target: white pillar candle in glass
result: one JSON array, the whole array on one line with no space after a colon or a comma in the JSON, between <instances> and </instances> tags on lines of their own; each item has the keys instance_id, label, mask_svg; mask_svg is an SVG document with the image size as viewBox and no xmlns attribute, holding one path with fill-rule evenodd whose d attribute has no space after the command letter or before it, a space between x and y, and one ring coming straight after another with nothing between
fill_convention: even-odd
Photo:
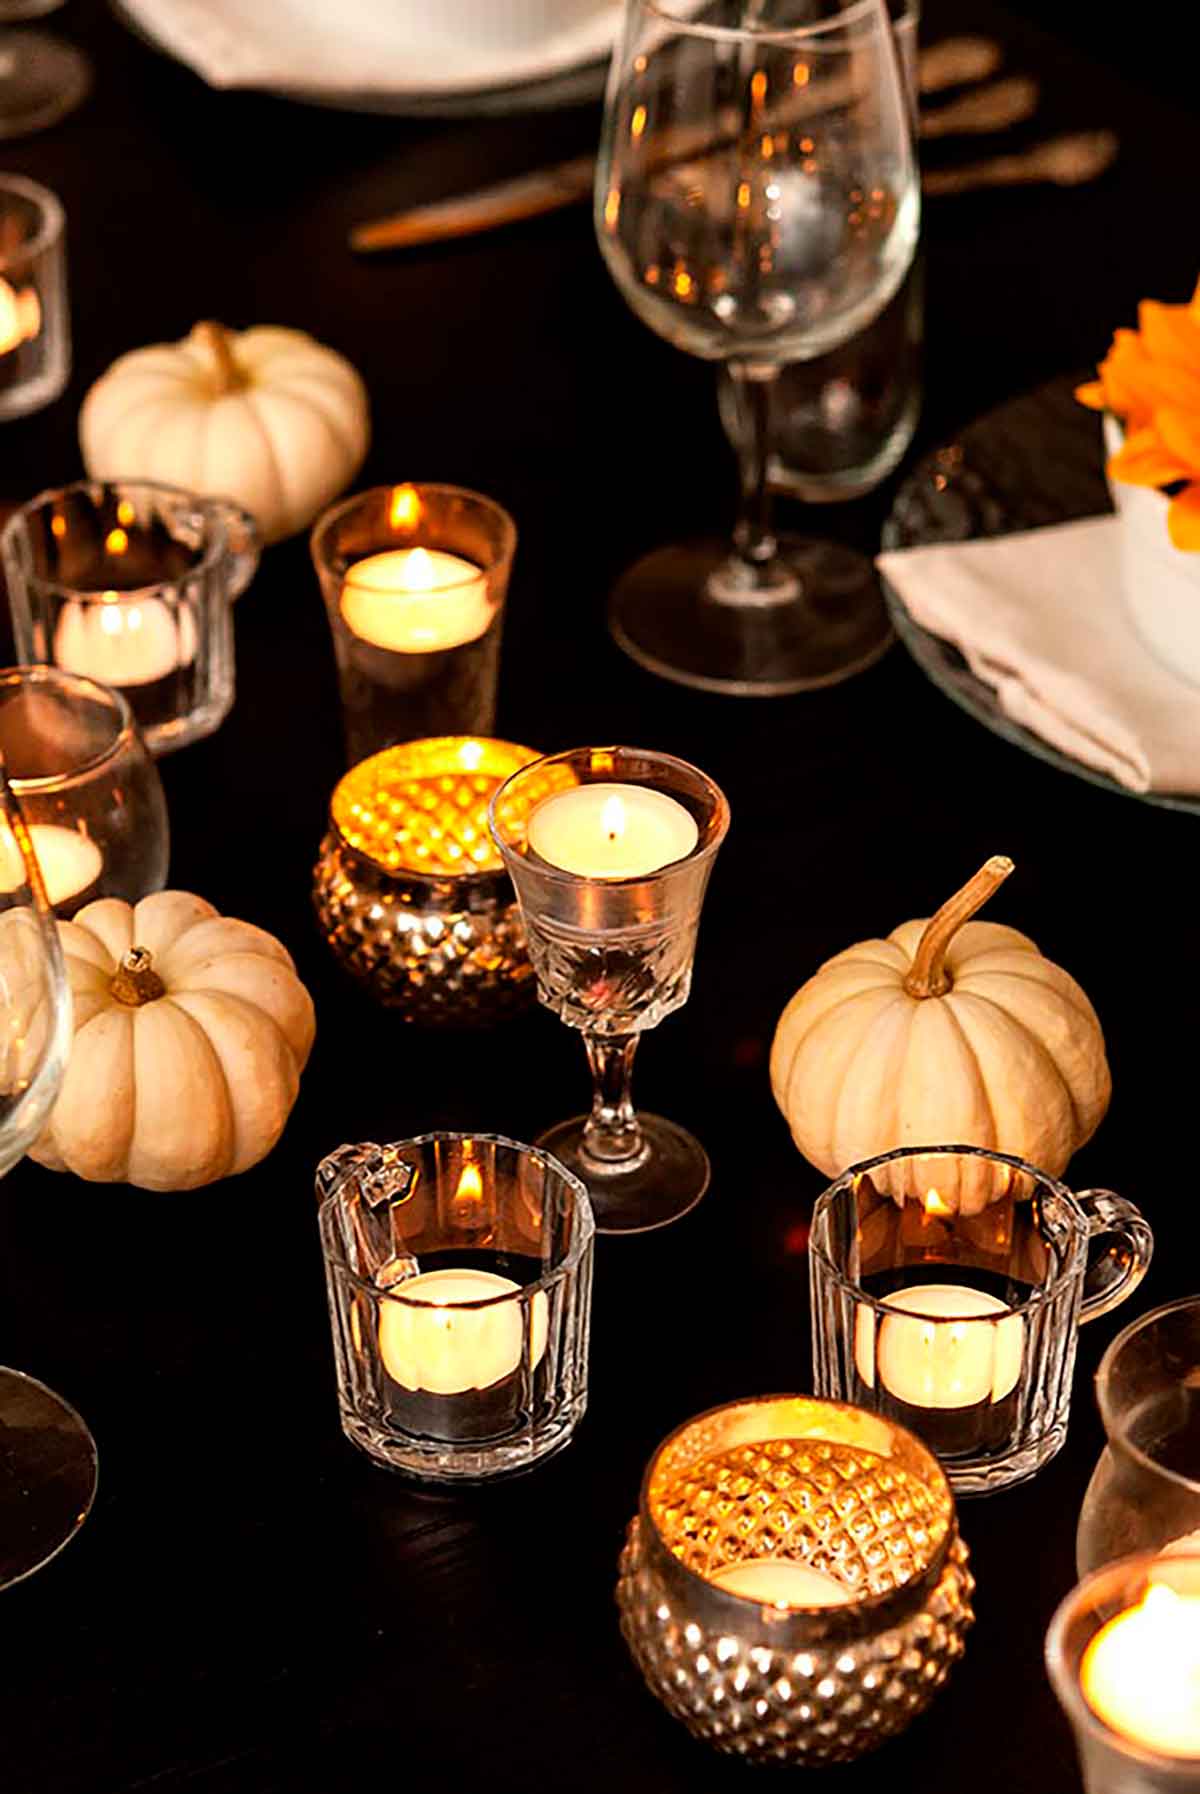
<instances>
[{"instance_id":1,"label":"white pillar candle in glass","mask_svg":"<svg viewBox=\"0 0 1200 1794\"><path fill-rule=\"evenodd\" d=\"M29 837L42 874L48 900L51 905L60 904L79 895L98 879L103 866L103 858L95 842L79 831L55 824L32 823L29 827ZM24 863L12 838L0 838L0 892L11 892L25 881Z\"/></svg>"},{"instance_id":2,"label":"white pillar candle in glass","mask_svg":"<svg viewBox=\"0 0 1200 1794\"><path fill-rule=\"evenodd\" d=\"M649 787L625 783L599 782L584 784L549 797L534 810L528 824L528 846L545 862L580 877L603 879L645 877L693 853L699 838L698 824L687 809L668 794Z\"/></svg>"},{"instance_id":3,"label":"white pillar candle in glass","mask_svg":"<svg viewBox=\"0 0 1200 1794\"><path fill-rule=\"evenodd\" d=\"M883 1305L898 1312L878 1320L874 1310L861 1304L856 1321L855 1356L859 1376L868 1387L874 1388L876 1367L882 1387L909 1406L931 1409L956 1409L1001 1400L1015 1388L1020 1378L1024 1344L1024 1322L998 1299L968 1286L953 1284L916 1284L885 1297Z\"/></svg>"},{"instance_id":4,"label":"white pillar candle in glass","mask_svg":"<svg viewBox=\"0 0 1200 1794\"><path fill-rule=\"evenodd\" d=\"M448 1268L417 1275L401 1284L381 1302L379 1341L383 1363L392 1380L405 1389L450 1396L489 1388L512 1375L523 1361L527 1309L518 1301L498 1301L494 1298L519 1296L520 1285L505 1277L481 1270ZM548 1329L546 1297L538 1290L529 1308L531 1364L536 1365L545 1352ZM480 1307L462 1307L471 1303L487 1304Z\"/></svg>"},{"instance_id":5,"label":"white pillar candle in glass","mask_svg":"<svg viewBox=\"0 0 1200 1794\"><path fill-rule=\"evenodd\" d=\"M494 616L484 573L470 561L448 552L419 547L376 553L352 565L345 575L341 599L341 613L351 632L372 645L400 653L423 654L454 648L478 639L486 632Z\"/></svg>"},{"instance_id":6,"label":"white pillar candle in glass","mask_svg":"<svg viewBox=\"0 0 1200 1794\"><path fill-rule=\"evenodd\" d=\"M1140 1603L1109 1620L1088 1644L1080 1666L1080 1686L1087 1704L1113 1730L1150 1750L1174 1757L1200 1758L1200 1598L1181 1594L1166 1585L1150 1584Z\"/></svg>"},{"instance_id":7,"label":"white pillar candle in glass","mask_svg":"<svg viewBox=\"0 0 1200 1794\"><path fill-rule=\"evenodd\" d=\"M65 670L116 687L144 686L171 674L195 660L195 629L190 610L185 604L176 616L164 600L143 594L110 591L99 600L69 601L63 606L55 632L54 661Z\"/></svg>"},{"instance_id":8,"label":"white pillar candle in glass","mask_svg":"<svg viewBox=\"0 0 1200 1794\"><path fill-rule=\"evenodd\" d=\"M7 353L36 336L41 326L41 311L37 293L33 288L16 289L4 278L0 276L0 354Z\"/></svg>"},{"instance_id":9,"label":"white pillar candle in glass","mask_svg":"<svg viewBox=\"0 0 1200 1794\"><path fill-rule=\"evenodd\" d=\"M784 1608L809 1608L847 1605L855 1598L853 1592L831 1575L814 1569L806 1564L772 1556L765 1556L746 1560L724 1567L706 1578L715 1586L766 1605Z\"/></svg>"}]
</instances>

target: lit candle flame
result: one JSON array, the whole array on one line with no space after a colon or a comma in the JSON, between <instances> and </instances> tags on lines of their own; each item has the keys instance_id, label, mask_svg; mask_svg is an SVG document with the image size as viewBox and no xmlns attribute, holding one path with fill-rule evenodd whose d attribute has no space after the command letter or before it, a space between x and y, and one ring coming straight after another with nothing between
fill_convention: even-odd
<instances>
[{"instance_id":1,"label":"lit candle flame","mask_svg":"<svg viewBox=\"0 0 1200 1794\"><path fill-rule=\"evenodd\" d=\"M941 1196L937 1189L931 1187L926 1193L923 1203L924 1211L927 1216L950 1216L953 1212L952 1207Z\"/></svg>"},{"instance_id":2,"label":"lit candle flame","mask_svg":"<svg viewBox=\"0 0 1200 1794\"><path fill-rule=\"evenodd\" d=\"M416 547L410 551L403 573L404 587L411 591L428 591L434 589L435 581L432 558L424 548Z\"/></svg>"},{"instance_id":3,"label":"lit candle flame","mask_svg":"<svg viewBox=\"0 0 1200 1794\"><path fill-rule=\"evenodd\" d=\"M455 1194L456 1202L475 1203L483 1200L483 1186L481 1174L477 1165L469 1161L464 1165Z\"/></svg>"},{"instance_id":4,"label":"lit candle flame","mask_svg":"<svg viewBox=\"0 0 1200 1794\"><path fill-rule=\"evenodd\" d=\"M479 741L469 740L463 743L459 751L459 762L464 771L473 772L479 768L484 755L484 750L482 745Z\"/></svg>"},{"instance_id":5,"label":"lit candle flame","mask_svg":"<svg viewBox=\"0 0 1200 1794\"><path fill-rule=\"evenodd\" d=\"M404 484L396 487L393 492L389 512L389 525L394 530L411 530L416 527L421 515L421 502L415 487L410 484Z\"/></svg>"},{"instance_id":6,"label":"lit candle flame","mask_svg":"<svg viewBox=\"0 0 1200 1794\"><path fill-rule=\"evenodd\" d=\"M624 803L620 797L614 795L604 803L601 814L601 827L610 840L618 840L624 835L626 828L626 813Z\"/></svg>"},{"instance_id":7,"label":"lit candle flame","mask_svg":"<svg viewBox=\"0 0 1200 1794\"><path fill-rule=\"evenodd\" d=\"M41 326L41 309L36 292L32 289L15 290L8 282L0 277L0 353L7 352L18 347L21 343L36 336Z\"/></svg>"},{"instance_id":8,"label":"lit candle flame","mask_svg":"<svg viewBox=\"0 0 1200 1794\"><path fill-rule=\"evenodd\" d=\"M122 499L118 502L117 511L117 519L119 524L126 527L134 522L136 514L134 504L129 499Z\"/></svg>"},{"instance_id":9,"label":"lit candle flame","mask_svg":"<svg viewBox=\"0 0 1200 1794\"><path fill-rule=\"evenodd\" d=\"M106 553L116 556L123 554L128 549L128 536L126 530L120 527L116 527L108 532L104 544Z\"/></svg>"}]
</instances>

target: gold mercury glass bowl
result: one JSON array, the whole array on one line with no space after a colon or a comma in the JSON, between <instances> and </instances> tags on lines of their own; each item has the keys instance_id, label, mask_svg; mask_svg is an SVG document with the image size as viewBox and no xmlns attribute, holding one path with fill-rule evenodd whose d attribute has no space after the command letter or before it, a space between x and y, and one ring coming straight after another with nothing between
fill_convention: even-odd
<instances>
[{"instance_id":1,"label":"gold mercury glass bowl","mask_svg":"<svg viewBox=\"0 0 1200 1794\"><path fill-rule=\"evenodd\" d=\"M416 1023L467 1026L492 1023L531 1003L536 989L526 952L524 932L511 883L488 831L487 808L494 791L512 773L540 756L533 750L507 742L472 736L447 736L394 745L356 765L337 785L314 874L314 904L325 936L339 962L380 1001Z\"/></svg>"},{"instance_id":2,"label":"gold mercury glass bowl","mask_svg":"<svg viewBox=\"0 0 1200 1794\"><path fill-rule=\"evenodd\" d=\"M805 1397L771 1397L733 1403L691 1420L666 1439L651 1459L621 1559L617 1597L625 1639L651 1691L695 1736L743 1759L813 1767L854 1758L901 1731L928 1705L964 1648L973 1583L949 1485L935 1457L908 1431L854 1407ZM720 1587L710 1579L735 1564L765 1558L789 1559L835 1579L852 1597L844 1606L774 1607Z\"/></svg>"}]
</instances>

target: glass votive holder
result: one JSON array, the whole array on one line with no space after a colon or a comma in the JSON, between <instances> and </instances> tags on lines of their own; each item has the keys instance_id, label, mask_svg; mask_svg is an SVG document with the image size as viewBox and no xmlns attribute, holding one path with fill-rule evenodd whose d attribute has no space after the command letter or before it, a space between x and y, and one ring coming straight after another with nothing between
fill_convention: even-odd
<instances>
[{"instance_id":1,"label":"glass votive holder","mask_svg":"<svg viewBox=\"0 0 1200 1794\"><path fill-rule=\"evenodd\" d=\"M66 284L65 221L62 205L53 193L31 180L8 174L0 175L0 420L25 416L58 398L68 382L71 362L69 315Z\"/></svg>"},{"instance_id":2,"label":"glass votive holder","mask_svg":"<svg viewBox=\"0 0 1200 1794\"><path fill-rule=\"evenodd\" d=\"M128 701L148 748L157 755L212 733L226 717L234 699L234 645L230 604L248 585L258 563L258 536L252 517L232 502L198 497L174 487L146 481L122 480L111 482L82 481L38 495L9 518L0 536L18 654L24 662L54 665L119 689Z\"/></svg>"},{"instance_id":3,"label":"glass votive holder","mask_svg":"<svg viewBox=\"0 0 1200 1794\"><path fill-rule=\"evenodd\" d=\"M488 735L494 723L503 610L517 538L512 517L491 499L452 485L407 484L368 490L327 509L312 530L311 552L327 609L336 654L348 754L351 764L397 742L449 734Z\"/></svg>"},{"instance_id":4,"label":"glass votive holder","mask_svg":"<svg viewBox=\"0 0 1200 1794\"><path fill-rule=\"evenodd\" d=\"M1107 1441L1085 1493L1077 1529L1077 1567L1081 1575L1113 1559L1148 1549L1200 1550L1200 1297L1191 1296L1153 1310L1128 1325L1107 1347L1095 1378L1096 1395Z\"/></svg>"},{"instance_id":5,"label":"glass votive holder","mask_svg":"<svg viewBox=\"0 0 1200 1794\"><path fill-rule=\"evenodd\" d=\"M1200 1794L1200 1555L1158 1555L1148 1552L1119 1559L1087 1575L1059 1605L1047 1633L1045 1656L1051 1684L1073 1728L1087 1794Z\"/></svg>"},{"instance_id":6,"label":"glass votive holder","mask_svg":"<svg viewBox=\"0 0 1200 1794\"><path fill-rule=\"evenodd\" d=\"M165 885L170 841L166 805L159 774L135 727L122 694L96 682L45 666L0 669L0 752L27 823L50 903L64 918L101 896L133 902ZM10 878L10 870L0 866L0 883Z\"/></svg>"},{"instance_id":7,"label":"glass votive holder","mask_svg":"<svg viewBox=\"0 0 1200 1794\"><path fill-rule=\"evenodd\" d=\"M1133 1291L1149 1266L1154 1242L1149 1228L1135 1206L1104 1190L1073 1194L1062 1183L1015 1157L965 1145L901 1149L852 1167L823 1193L815 1206L809 1244L816 1393L880 1412L912 1429L938 1454L957 1493L990 1493L1031 1477L1059 1450L1066 1436L1078 1326L1112 1309Z\"/></svg>"},{"instance_id":8,"label":"glass votive holder","mask_svg":"<svg viewBox=\"0 0 1200 1794\"><path fill-rule=\"evenodd\" d=\"M744 1759L806 1767L849 1760L901 1731L931 1701L964 1647L974 1585L946 1477L932 1454L903 1427L853 1408L799 1395L736 1401L688 1421L660 1445L649 1463L621 1559L617 1597L625 1640L652 1693L698 1738Z\"/></svg>"},{"instance_id":9,"label":"glass votive holder","mask_svg":"<svg viewBox=\"0 0 1200 1794\"><path fill-rule=\"evenodd\" d=\"M325 939L343 967L383 1004L416 1023L467 1026L496 1022L533 1002L536 993L520 912L507 872L487 828L487 806L494 791L511 773L539 757L533 750L502 741L470 736L449 736L392 746L355 767L336 786L314 876L314 902Z\"/></svg>"},{"instance_id":10,"label":"glass votive holder","mask_svg":"<svg viewBox=\"0 0 1200 1794\"><path fill-rule=\"evenodd\" d=\"M548 1154L497 1136L437 1132L387 1146L344 1146L322 1161L316 1178L343 1431L375 1461L423 1480L448 1484L486 1480L529 1468L567 1445L585 1409L594 1228L585 1188Z\"/></svg>"}]
</instances>

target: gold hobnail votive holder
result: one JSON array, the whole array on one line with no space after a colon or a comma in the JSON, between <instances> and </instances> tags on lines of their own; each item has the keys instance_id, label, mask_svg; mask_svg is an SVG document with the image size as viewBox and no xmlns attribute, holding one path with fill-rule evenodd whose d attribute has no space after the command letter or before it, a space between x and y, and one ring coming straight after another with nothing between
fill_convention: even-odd
<instances>
[{"instance_id":1,"label":"gold hobnail votive holder","mask_svg":"<svg viewBox=\"0 0 1200 1794\"><path fill-rule=\"evenodd\" d=\"M532 1004L536 993L521 917L510 880L487 829L487 805L498 784L537 757L536 751L508 742L473 736L446 736L400 744L368 758L345 775L332 795L329 824L314 871L314 905L326 940L342 966L380 1002L414 1023L471 1026L491 1024Z\"/></svg>"},{"instance_id":2,"label":"gold hobnail votive holder","mask_svg":"<svg viewBox=\"0 0 1200 1794\"><path fill-rule=\"evenodd\" d=\"M845 1405L797 1395L735 1401L685 1423L659 1446L649 1463L621 1558L617 1595L624 1638L653 1695L698 1738L745 1760L812 1767L853 1759L899 1733L928 1705L963 1651L974 1585L949 1483L936 1459L915 1436L885 1418ZM827 1605L783 1605L721 1586L717 1578L766 1559L768 1575L789 1563L828 1586Z\"/></svg>"}]
</instances>

